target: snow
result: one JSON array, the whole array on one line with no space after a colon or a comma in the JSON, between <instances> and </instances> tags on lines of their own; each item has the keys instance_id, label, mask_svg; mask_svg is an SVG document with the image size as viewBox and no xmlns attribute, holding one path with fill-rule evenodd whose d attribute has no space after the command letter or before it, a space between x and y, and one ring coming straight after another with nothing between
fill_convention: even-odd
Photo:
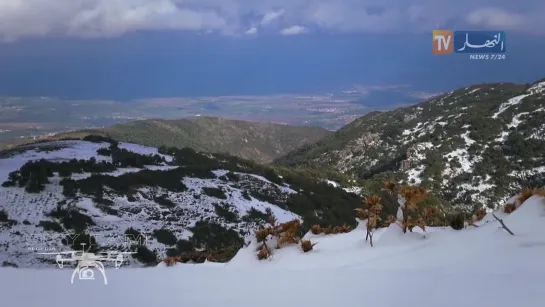
<instances>
[{"instance_id":1,"label":"snow","mask_svg":"<svg viewBox=\"0 0 545 307\"><path fill-rule=\"evenodd\" d=\"M534 94L543 92L545 89L545 82L539 82L527 90L532 94Z\"/></svg>"},{"instance_id":2,"label":"snow","mask_svg":"<svg viewBox=\"0 0 545 307\"><path fill-rule=\"evenodd\" d=\"M340 187L340 184L334 181L330 180L326 180L327 184L332 186L335 187Z\"/></svg>"},{"instance_id":3,"label":"snow","mask_svg":"<svg viewBox=\"0 0 545 307\"><path fill-rule=\"evenodd\" d=\"M164 157L167 162L171 162L172 161L172 157L168 155L161 154L159 153L157 148L153 147L145 146L136 144L120 142L118 146L120 148L140 154L145 155L153 155L157 154L163 157Z\"/></svg>"},{"instance_id":4,"label":"snow","mask_svg":"<svg viewBox=\"0 0 545 307\"><path fill-rule=\"evenodd\" d=\"M143 187L138 189L134 200L130 201L124 196L106 196L113 203L110 207L118 212L116 216L104 211L87 196L82 196L75 200L70 200L70 204L80 208L83 213L91 217L95 225L89 227L89 232L96 236L99 246L104 243L96 234L104 237L121 236L130 227L137 229L144 235L150 237L148 247L157 250L160 256L169 247L150 238L154 229L167 228L173 232L179 240L191 234L189 230L198 220L215 219L225 226L248 232L250 225L234 224L221 220L215 211L214 204L227 203L242 217L252 208L264 212L269 208L281 223L300 217L275 205L252 198L246 200L242 190L231 183L218 179L203 179L186 177L182 180L189 190L181 193L168 191L158 188ZM58 203L65 200L59 183L61 179L55 175L42 193L34 194L25 193L23 188L15 187L0 187L0 210L5 210L9 218L18 221L18 224L0 232L0 265L4 260L24 267L52 267L47 263L43 263L28 248L55 250L64 249L55 233L45 232L39 224L43 220L51 221L47 213L56 208ZM18 169L28 161L43 159L62 161L73 159L88 159L107 160L111 158L98 155L96 149L108 147L110 143L94 143L82 141L61 141L35 145L22 152L17 152L9 157L0 159L0 182L6 180L9 173ZM239 183L274 190L281 198L296 192L289 187L275 184L260 176L252 174L237 173L241 178ZM157 154L157 149L128 143L120 143L119 147L142 154ZM203 194L202 187L222 188L228 198L223 200ZM175 204L174 208L168 210L154 201L153 196L166 195ZM137 168L122 168L104 174L117 176L130 172L142 171ZM178 167L171 165L144 166L152 170L166 170ZM90 177L90 173L72 174L72 179L78 180ZM227 174L227 170L213 170L217 177ZM173 160L171 156L164 156L167 161ZM138 265L132 262L127 266ZM43 149L54 148L48 152Z\"/></svg>"},{"instance_id":5,"label":"snow","mask_svg":"<svg viewBox=\"0 0 545 307\"><path fill-rule=\"evenodd\" d=\"M494 140L497 142L502 142L508 137L509 133L510 132L504 131Z\"/></svg>"},{"instance_id":6,"label":"snow","mask_svg":"<svg viewBox=\"0 0 545 307\"><path fill-rule=\"evenodd\" d=\"M414 184L420 184L422 181L421 177L420 177L423 171L425 170L426 166L424 165L419 165L418 167L411 169L407 172L409 183Z\"/></svg>"},{"instance_id":7,"label":"snow","mask_svg":"<svg viewBox=\"0 0 545 307\"><path fill-rule=\"evenodd\" d=\"M523 94L525 95L520 95L512 98L510 99L506 102L501 104L498 111L496 113L492 115L492 118L498 118L498 116L510 107L517 104L521 103L524 98L531 95L532 94Z\"/></svg>"},{"instance_id":8,"label":"snow","mask_svg":"<svg viewBox=\"0 0 545 307\"><path fill-rule=\"evenodd\" d=\"M241 251L227 264L207 263L198 265L180 264L173 267L160 266L156 268L137 269L133 268L107 269L108 285L103 284L99 272L94 281L75 280L74 284L70 284L71 269L47 269L41 270L0 268L0 295L4 306L39 306L45 304L58 307L123 306L139 307L160 306L277 306L353 306L363 304L390 307L402 305L426 307L457 307L466 305L500 307L525 306L540 306L545 298L542 287L545 274L543 259L545 252L545 205L543 197L533 196L511 214L496 213L516 235L510 236L489 213L478 227L457 231L447 228L428 228L426 234L422 231L404 234L397 225L377 230L373 238L376 247L371 247L365 241L364 223L350 233L328 236L307 234L307 238L318 244L308 253L303 253L297 245L273 251L274 257L268 261L258 261L255 256L256 242Z\"/></svg>"},{"instance_id":9,"label":"snow","mask_svg":"<svg viewBox=\"0 0 545 307\"><path fill-rule=\"evenodd\" d=\"M466 131L465 133L461 135L463 138L467 146L473 145L472 144L476 142L470 138L469 139L469 135L470 131Z\"/></svg>"},{"instance_id":10,"label":"snow","mask_svg":"<svg viewBox=\"0 0 545 307\"><path fill-rule=\"evenodd\" d=\"M343 190L349 193L351 193L359 195L361 194L363 189L360 187L345 187L347 188L343 188Z\"/></svg>"},{"instance_id":11,"label":"snow","mask_svg":"<svg viewBox=\"0 0 545 307\"><path fill-rule=\"evenodd\" d=\"M29 161L43 159L60 162L75 159L79 159L87 160L93 157L98 161L102 161L111 162L111 157L99 156L96 151L101 148L106 148L111 145L105 142L97 143L82 141L55 141L51 142L33 145L27 147L34 148L43 148L44 150L40 150L32 149L8 158L0 159L0 180L7 179L9 172L16 170ZM157 148L128 143L119 143L119 147L134 152L141 154L158 154ZM55 146L63 147L52 151L43 151L49 147ZM159 154L164 157L166 161L173 161L171 156ZM162 166L151 166L147 168L153 169ZM124 171L119 171L115 174L120 175ZM126 171L130 172L132 170L128 169Z\"/></svg>"}]
</instances>

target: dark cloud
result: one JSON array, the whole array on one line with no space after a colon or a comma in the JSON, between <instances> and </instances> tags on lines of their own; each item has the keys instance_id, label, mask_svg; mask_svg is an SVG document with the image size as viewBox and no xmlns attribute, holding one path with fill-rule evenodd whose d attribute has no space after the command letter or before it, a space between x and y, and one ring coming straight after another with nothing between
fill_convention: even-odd
<instances>
[{"instance_id":1,"label":"dark cloud","mask_svg":"<svg viewBox=\"0 0 545 307\"><path fill-rule=\"evenodd\" d=\"M373 0L54 0L0 0L0 37L7 41L28 37L58 36L97 37L116 36L139 30L167 30L210 31L227 35L242 35L250 29L249 34L262 33L261 27L279 33L288 28L304 28L311 32L316 29L337 32L424 32L438 27L453 26L458 28L515 30L535 34L545 34L545 2L541 0L526 0L517 2L509 0Z\"/></svg>"}]
</instances>

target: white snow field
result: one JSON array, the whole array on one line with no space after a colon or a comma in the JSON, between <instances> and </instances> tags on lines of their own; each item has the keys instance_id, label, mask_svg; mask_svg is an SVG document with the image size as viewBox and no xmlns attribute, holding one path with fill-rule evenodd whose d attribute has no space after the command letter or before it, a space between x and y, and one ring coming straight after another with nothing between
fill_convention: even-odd
<instances>
[{"instance_id":1,"label":"white snow field","mask_svg":"<svg viewBox=\"0 0 545 307\"><path fill-rule=\"evenodd\" d=\"M402 234L397 225L378 230L374 237L375 248L365 243L365 231L363 225L348 234L322 236L308 236L317 244L314 250L304 255L297 245L276 250L273 259L268 261L258 261L255 256L255 245L241 250L231 262L226 264L205 263L200 265L180 264L173 267L107 269L108 285L104 284L99 273L94 281L77 280L70 284L72 269L0 269L0 297L2 306L14 307L49 306L59 307L88 306L129 306L134 307L179 306L204 307L217 306L258 307L276 306L366 306L397 307L401 306L442 307L476 306L483 307L543 306L545 299L545 199L534 195L511 215L495 212L516 235L509 235L490 214L475 227L457 231L447 228L431 228L426 232Z\"/></svg>"},{"instance_id":2,"label":"white snow field","mask_svg":"<svg viewBox=\"0 0 545 307\"><path fill-rule=\"evenodd\" d=\"M221 188L227 193L225 201L241 216L246 215L251 208L265 212L268 208L281 223L300 217L273 204L252 197L244 198L242 188L233 186L232 182L219 180L228 170L214 170L217 178L207 179L185 177L182 182L190 189L182 193L147 187L138 188L138 191L146 194L165 195L177 206L169 213L177 218L173 221L168 221L164 208L154 201L136 194L136 200L130 201L125 197L104 196L115 203L111 206L119 212L116 216L106 213L99 209L88 196L78 197L77 201L70 200L77 208L91 217L96 225L89 227L89 232L95 236L99 244L105 245L109 242L119 242L125 230L131 227L137 229L146 236L147 247L158 252L162 256L168 247L151 237L153 229L168 228L180 239L193 235L189 229L198 221L212 218L225 226L247 231L255 227L250 224L229 223L220 220L215 212L214 205L220 200L202 193L203 188L210 187ZM67 248L61 244L58 233L45 232L42 227L37 227L42 220L51 220L47 215L61 201L66 200L62 193L62 187L59 183L62 178L53 176L43 192L36 194L26 193L22 187L0 187L0 209L6 212L10 218L20 222L9 229L0 229L0 265L5 261L27 268L52 267L51 263L42 261L44 256L36 254L37 249L46 252L62 250ZM81 141L58 141L32 145L22 151L5 158L0 158L0 183L7 179L10 172L17 170L28 161L44 159L59 162L67 161L74 158L87 160L94 157L97 161L111 162L112 158L99 155L96 150L109 147L109 143L96 143ZM278 195L287 195L296 192L288 187L274 184L261 176L236 172L240 177L239 183L258 186L262 189L276 190ZM158 154L157 148L128 143L120 143L119 147L140 154ZM120 168L105 175L118 176L130 172L137 172L143 170L138 168ZM145 169L158 170L166 170L179 167L170 165L148 165ZM91 173L72 174L71 179L78 180L90 177ZM132 260L127 266L142 266ZM163 155L166 161L172 161L173 156ZM162 216L163 218L149 218L154 216Z\"/></svg>"}]
</instances>

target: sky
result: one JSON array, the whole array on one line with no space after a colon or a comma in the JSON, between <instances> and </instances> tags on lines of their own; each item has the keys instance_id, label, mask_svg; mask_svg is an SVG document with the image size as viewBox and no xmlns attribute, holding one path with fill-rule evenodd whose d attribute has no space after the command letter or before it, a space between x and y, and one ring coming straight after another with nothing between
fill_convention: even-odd
<instances>
[{"instance_id":1,"label":"sky","mask_svg":"<svg viewBox=\"0 0 545 307\"><path fill-rule=\"evenodd\" d=\"M503 81L528 82L545 77L545 62L541 57L545 50L545 2L538 0L511 1L503 0L381 0L79 0L56 0L54 5L45 0L0 0L0 96L51 96L88 99L130 99L152 97L232 95L332 91L358 84L371 85L402 84L429 91L446 90L474 83ZM431 34L433 29L474 30L505 30L508 36L506 60L498 61L472 61L460 54L433 56Z\"/></svg>"}]
</instances>

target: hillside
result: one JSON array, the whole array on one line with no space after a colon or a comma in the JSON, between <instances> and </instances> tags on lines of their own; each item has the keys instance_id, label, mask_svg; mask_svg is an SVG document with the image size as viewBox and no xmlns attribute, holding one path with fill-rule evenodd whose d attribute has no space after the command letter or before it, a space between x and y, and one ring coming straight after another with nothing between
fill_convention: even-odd
<instances>
[{"instance_id":1,"label":"hillside","mask_svg":"<svg viewBox=\"0 0 545 307\"><path fill-rule=\"evenodd\" d=\"M453 205L466 206L480 203L493 208L522 186L542 186L545 182L545 82L541 80L533 84L522 85L505 83L476 85L447 93L416 105L387 112L377 112L369 113L316 143L300 148L277 160L277 164L290 167L313 166L324 166L349 174L354 174L363 179L376 178L393 178L415 184L424 184Z\"/></svg>"},{"instance_id":2,"label":"hillside","mask_svg":"<svg viewBox=\"0 0 545 307\"><path fill-rule=\"evenodd\" d=\"M134 238L146 238L145 248L137 244L138 253L131 265L154 264L169 254L214 252L220 262L228 260L243 246L246 238L256 227L273 214L281 223L298 217L307 231L314 224L338 226L345 224L355 226L354 209L360 205L361 197L325 182L324 177L344 181L330 173L315 174L278 168L274 169L228 155L200 153L188 148L182 149L169 148L160 151L156 148L120 142L98 136L91 136L81 140L69 140L38 143L0 152L0 263L22 267L54 266L49 258L35 253L78 248L80 242L92 242L95 250L134 250L133 245L125 246L124 235L130 235Z\"/></svg>"},{"instance_id":3,"label":"hillside","mask_svg":"<svg viewBox=\"0 0 545 307\"><path fill-rule=\"evenodd\" d=\"M312 143L330 134L329 130L317 127L304 127L226 119L211 117L194 117L194 118L174 120L144 120L120 124L107 128L92 130L84 130L58 134L54 138L61 138L80 137L91 134L98 134L110 137L120 141L133 143L156 147L162 146L183 148L189 147L199 151L215 153L226 153L261 163L267 163L301 146Z\"/></svg>"},{"instance_id":4,"label":"hillside","mask_svg":"<svg viewBox=\"0 0 545 307\"><path fill-rule=\"evenodd\" d=\"M317 243L314 250L304 254L297 245L282 247L270 261L258 261L255 256L255 242L243 249L227 264L209 262L201 264L179 264L146 269L124 268L106 270L108 285L104 286L102 274L95 272L95 280L76 280L70 285L71 268L43 270L0 268L0 294L6 306L38 306L45 301L54 306L63 307L73 306L76 301L80 307L109 306L146 307L160 305L216 307L226 304L243 307L259 305L265 307L290 306L355 306L365 304L375 306L395 307L400 305L428 307L452 307L468 305L501 307L524 306L540 306L544 300L543 283L545 276L543 234L545 230L543 197L535 196L528 199L513 213L495 212L516 235L510 235L490 213L474 227L459 231L446 228L429 228L426 233L418 232L403 234L397 224L376 230L374 248L365 241L365 222L349 233L334 235L313 235L309 233L305 237ZM57 292L60 286L70 289L61 295Z\"/></svg>"}]
</instances>

